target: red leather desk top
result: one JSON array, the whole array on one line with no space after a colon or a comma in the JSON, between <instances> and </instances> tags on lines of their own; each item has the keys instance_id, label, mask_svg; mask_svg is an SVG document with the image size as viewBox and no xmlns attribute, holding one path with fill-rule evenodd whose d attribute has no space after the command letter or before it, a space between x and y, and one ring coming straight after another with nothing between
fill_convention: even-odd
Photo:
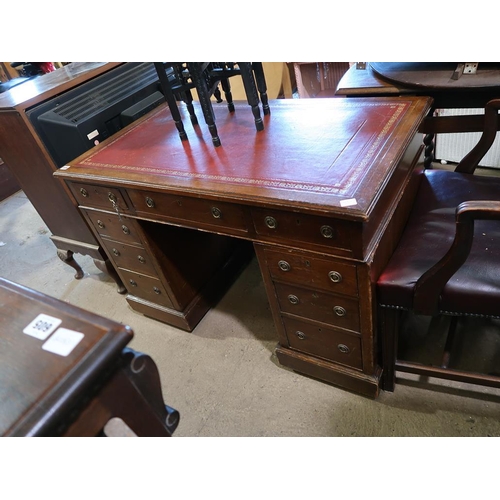
<instances>
[{"instance_id":1,"label":"red leather desk top","mask_svg":"<svg viewBox=\"0 0 500 500\"><path fill-rule=\"evenodd\" d=\"M386 182L417 130L419 124L430 108L431 99L423 97L393 97L387 98L275 100L271 102L271 115L264 117L265 131L256 132L250 107L244 102L236 103L236 112L229 113L224 103L213 105L222 146L215 149L200 109L196 111L200 124L193 128L186 111L181 109L189 141L181 141L167 107L163 106L75 160L56 175L63 177L109 184L151 188L254 204L299 207L316 211L346 211L345 204L354 216L366 217Z\"/></svg>"}]
</instances>

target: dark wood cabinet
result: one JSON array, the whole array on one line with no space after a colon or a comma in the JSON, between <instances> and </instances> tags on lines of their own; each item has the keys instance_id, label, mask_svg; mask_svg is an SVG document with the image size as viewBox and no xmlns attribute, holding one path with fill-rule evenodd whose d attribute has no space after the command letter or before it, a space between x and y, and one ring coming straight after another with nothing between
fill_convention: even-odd
<instances>
[{"instance_id":1,"label":"dark wood cabinet","mask_svg":"<svg viewBox=\"0 0 500 500\"><path fill-rule=\"evenodd\" d=\"M107 265L107 256L79 211L77 203L65 184L52 176L57 167L26 114L32 107L84 83L115 68L122 63L107 63L99 66L88 62L88 66L78 65L78 71L73 71L71 65L67 66L24 83L0 95L0 156L5 163L0 168L7 167L17 186L17 189L21 188L44 221L51 233L50 237L57 249L60 258L75 269L77 278L83 277L83 272L73 257L73 253L79 253L91 256L101 268L109 267L113 274L113 268Z\"/></svg>"}]
</instances>

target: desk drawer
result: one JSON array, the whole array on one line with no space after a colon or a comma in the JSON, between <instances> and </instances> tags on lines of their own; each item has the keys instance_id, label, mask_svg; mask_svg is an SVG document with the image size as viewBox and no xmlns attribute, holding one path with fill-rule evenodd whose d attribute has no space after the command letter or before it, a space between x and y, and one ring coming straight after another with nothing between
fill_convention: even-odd
<instances>
[{"instance_id":1,"label":"desk drawer","mask_svg":"<svg viewBox=\"0 0 500 500\"><path fill-rule=\"evenodd\" d=\"M362 369L361 339L356 335L330 328L290 318L282 318L290 347L298 350L307 353L340 363L358 369Z\"/></svg>"},{"instance_id":2,"label":"desk drawer","mask_svg":"<svg viewBox=\"0 0 500 500\"><path fill-rule=\"evenodd\" d=\"M162 193L133 190L129 190L128 194L135 208L138 213L154 215L157 218L163 218L167 220L189 221L217 227L231 228L237 232L248 232L244 210L240 206L221 202L188 197Z\"/></svg>"},{"instance_id":3,"label":"desk drawer","mask_svg":"<svg viewBox=\"0 0 500 500\"><path fill-rule=\"evenodd\" d=\"M171 308L173 308L173 305L164 287L158 279L122 269L118 270L122 278L124 284L130 294L153 303Z\"/></svg>"},{"instance_id":4,"label":"desk drawer","mask_svg":"<svg viewBox=\"0 0 500 500\"><path fill-rule=\"evenodd\" d=\"M131 219L123 218L119 219L118 215L111 214L104 212L85 210L85 212L98 233L102 236L115 240L130 244L141 244L141 240L136 227L136 222Z\"/></svg>"},{"instance_id":5,"label":"desk drawer","mask_svg":"<svg viewBox=\"0 0 500 500\"><path fill-rule=\"evenodd\" d=\"M143 248L135 246L131 246L120 242L103 239L101 240L111 259L119 268L131 270L151 276L156 276L157 274L151 257Z\"/></svg>"},{"instance_id":6,"label":"desk drawer","mask_svg":"<svg viewBox=\"0 0 500 500\"><path fill-rule=\"evenodd\" d=\"M358 300L299 287L295 285L291 285L275 282L274 284L281 311L299 316L301 316L333 325L342 328L358 332L360 328L359 311Z\"/></svg>"},{"instance_id":7,"label":"desk drawer","mask_svg":"<svg viewBox=\"0 0 500 500\"><path fill-rule=\"evenodd\" d=\"M72 182L68 184L79 204L85 206L89 206L111 210L114 210L117 205L120 211L127 211L128 207L119 190L115 188L105 187L82 183L74 183Z\"/></svg>"},{"instance_id":8,"label":"desk drawer","mask_svg":"<svg viewBox=\"0 0 500 500\"><path fill-rule=\"evenodd\" d=\"M322 217L304 214L286 212L278 210L252 209L252 218L256 233L260 236L273 241L282 242L298 241L330 248L342 249L349 253L352 251L351 244L351 228L349 222L326 217Z\"/></svg>"},{"instance_id":9,"label":"desk drawer","mask_svg":"<svg viewBox=\"0 0 500 500\"><path fill-rule=\"evenodd\" d=\"M291 251L284 250L272 250L265 247L264 252L267 267L273 279L290 283L306 284L313 288L317 288L331 292L357 297L358 295L357 272L356 266L332 259L322 259Z\"/></svg>"}]
</instances>

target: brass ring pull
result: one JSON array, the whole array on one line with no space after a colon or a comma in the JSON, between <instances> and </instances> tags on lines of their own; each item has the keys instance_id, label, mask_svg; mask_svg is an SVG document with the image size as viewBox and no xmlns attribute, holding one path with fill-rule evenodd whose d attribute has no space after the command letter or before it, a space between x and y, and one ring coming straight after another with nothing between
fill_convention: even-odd
<instances>
[{"instance_id":1,"label":"brass ring pull","mask_svg":"<svg viewBox=\"0 0 500 500\"><path fill-rule=\"evenodd\" d=\"M99 228L103 229L105 227L104 223L100 220L97 220L97 224Z\"/></svg>"},{"instance_id":2,"label":"brass ring pull","mask_svg":"<svg viewBox=\"0 0 500 500\"><path fill-rule=\"evenodd\" d=\"M159 294L157 295L161 294L161 290L157 287L153 287L153 289L154 293Z\"/></svg>"},{"instance_id":3,"label":"brass ring pull","mask_svg":"<svg viewBox=\"0 0 500 500\"><path fill-rule=\"evenodd\" d=\"M221 218L222 214L221 210L220 209L216 207L212 207L211 209L211 213L213 217L217 219Z\"/></svg>"},{"instance_id":4,"label":"brass ring pull","mask_svg":"<svg viewBox=\"0 0 500 500\"><path fill-rule=\"evenodd\" d=\"M289 263L283 260L280 260L278 263L279 269L285 272L286 272L290 271L291 267Z\"/></svg>"},{"instance_id":5,"label":"brass ring pull","mask_svg":"<svg viewBox=\"0 0 500 500\"><path fill-rule=\"evenodd\" d=\"M112 251L115 256L119 256L120 254L120 252L115 248L113 248Z\"/></svg>"},{"instance_id":6,"label":"brass ring pull","mask_svg":"<svg viewBox=\"0 0 500 500\"><path fill-rule=\"evenodd\" d=\"M129 282L131 286L136 287L137 285L137 284L134 280L130 279Z\"/></svg>"},{"instance_id":7,"label":"brass ring pull","mask_svg":"<svg viewBox=\"0 0 500 500\"><path fill-rule=\"evenodd\" d=\"M143 256L139 255L138 258L139 262L143 264L146 262L145 258Z\"/></svg>"},{"instance_id":8,"label":"brass ring pull","mask_svg":"<svg viewBox=\"0 0 500 500\"><path fill-rule=\"evenodd\" d=\"M306 337L304 333L300 331L297 331L295 332L297 337L301 340L305 339L305 337Z\"/></svg>"},{"instance_id":9,"label":"brass ring pull","mask_svg":"<svg viewBox=\"0 0 500 500\"><path fill-rule=\"evenodd\" d=\"M339 306L334 306L333 310L337 316L341 317L345 316L347 312L346 311L343 307Z\"/></svg>"},{"instance_id":10,"label":"brass ring pull","mask_svg":"<svg viewBox=\"0 0 500 500\"><path fill-rule=\"evenodd\" d=\"M124 234L130 234L130 230L129 229L126 225L122 225L122 230Z\"/></svg>"},{"instance_id":11,"label":"brass ring pull","mask_svg":"<svg viewBox=\"0 0 500 500\"><path fill-rule=\"evenodd\" d=\"M344 344L338 344L338 346L337 347L340 352L344 354L348 354L350 351L349 347Z\"/></svg>"},{"instance_id":12,"label":"brass ring pull","mask_svg":"<svg viewBox=\"0 0 500 500\"><path fill-rule=\"evenodd\" d=\"M88 197L88 191L86 189L82 188L80 188L80 192L83 197Z\"/></svg>"},{"instance_id":13,"label":"brass ring pull","mask_svg":"<svg viewBox=\"0 0 500 500\"><path fill-rule=\"evenodd\" d=\"M277 222L275 218L271 216L266 216L265 219L265 223L268 228L272 229L276 229L277 225Z\"/></svg>"},{"instance_id":14,"label":"brass ring pull","mask_svg":"<svg viewBox=\"0 0 500 500\"><path fill-rule=\"evenodd\" d=\"M155 203L153 199L150 197L146 197L145 200L146 204L149 208L153 208L155 207Z\"/></svg>"},{"instance_id":15,"label":"brass ring pull","mask_svg":"<svg viewBox=\"0 0 500 500\"><path fill-rule=\"evenodd\" d=\"M320 231L323 237L330 239L333 238L334 234L334 231L332 227L328 225L323 225L322 227L321 225Z\"/></svg>"},{"instance_id":16,"label":"brass ring pull","mask_svg":"<svg viewBox=\"0 0 500 500\"><path fill-rule=\"evenodd\" d=\"M342 280L342 275L336 271L330 271L328 274L329 277L332 282L336 283L340 283Z\"/></svg>"},{"instance_id":17,"label":"brass ring pull","mask_svg":"<svg viewBox=\"0 0 500 500\"><path fill-rule=\"evenodd\" d=\"M290 294L289 296L288 294L288 299L291 304L295 305L299 303L299 299L296 295Z\"/></svg>"}]
</instances>

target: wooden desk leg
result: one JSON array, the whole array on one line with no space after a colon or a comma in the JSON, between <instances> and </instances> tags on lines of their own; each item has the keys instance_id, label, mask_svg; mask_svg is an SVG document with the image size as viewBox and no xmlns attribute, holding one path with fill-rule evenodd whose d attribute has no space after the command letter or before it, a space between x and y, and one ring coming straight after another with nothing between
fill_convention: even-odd
<instances>
[{"instance_id":1,"label":"wooden desk leg","mask_svg":"<svg viewBox=\"0 0 500 500\"><path fill-rule=\"evenodd\" d=\"M104 260L94 259L94 263L98 269L111 277L115 282L117 286L117 290L119 294L124 294L128 292L124 285L111 262L106 258L102 258Z\"/></svg>"},{"instance_id":2,"label":"wooden desk leg","mask_svg":"<svg viewBox=\"0 0 500 500\"><path fill-rule=\"evenodd\" d=\"M257 93L257 89L252 69L251 63L240 63L239 61L238 65L240 69L243 82L248 103L251 107L253 115L255 120L255 125L258 132L264 130L264 125L262 119L260 115L259 104L259 98Z\"/></svg>"},{"instance_id":3,"label":"wooden desk leg","mask_svg":"<svg viewBox=\"0 0 500 500\"><path fill-rule=\"evenodd\" d=\"M74 260L73 255L73 251L69 250L65 250L57 249L57 255L63 262L71 267L76 270L75 279L79 279L83 278L84 274L83 270L78 263Z\"/></svg>"},{"instance_id":4,"label":"wooden desk leg","mask_svg":"<svg viewBox=\"0 0 500 500\"><path fill-rule=\"evenodd\" d=\"M178 425L180 417L178 411L164 404L159 373L154 361L147 355L126 348L123 352L122 359L122 366L114 373L83 410L79 414L77 418L64 432L63 436L92 436L101 435L106 424L113 418L120 418L134 434L140 437L169 437L173 434Z\"/></svg>"}]
</instances>

